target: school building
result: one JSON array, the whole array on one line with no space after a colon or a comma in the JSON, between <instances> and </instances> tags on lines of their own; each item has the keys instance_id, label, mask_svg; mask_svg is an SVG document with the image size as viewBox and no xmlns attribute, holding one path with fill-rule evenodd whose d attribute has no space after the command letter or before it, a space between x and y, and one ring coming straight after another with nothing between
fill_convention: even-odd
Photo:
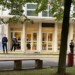
<instances>
[{"instance_id":1,"label":"school building","mask_svg":"<svg viewBox=\"0 0 75 75\"><path fill-rule=\"evenodd\" d=\"M7 24L0 24L0 51L2 51L1 44L1 39L5 33L8 39L8 51L11 51L12 39L15 35L18 41L17 47L16 51L19 52L31 53L40 52L38 53L47 52L59 52L60 48L60 44L61 40L60 42L61 36L61 32L62 22L57 22L54 17L51 17L53 16L49 14L49 11L50 7L48 6L47 10L41 12L37 14L34 13L34 12L36 8L36 4L34 3L27 3L25 7L25 11L24 14L30 19L34 21L34 23L33 24L29 22L27 22L24 24L19 23L15 24L11 23ZM75 41L75 23L71 21L70 24L68 39L67 46L67 50L68 50L67 52L71 51L69 49L69 44L72 39L74 39L74 43ZM3 13L3 15L1 15L2 18L6 20L10 18L11 16L12 15L7 15L5 12L7 11L2 11Z\"/></svg>"}]
</instances>

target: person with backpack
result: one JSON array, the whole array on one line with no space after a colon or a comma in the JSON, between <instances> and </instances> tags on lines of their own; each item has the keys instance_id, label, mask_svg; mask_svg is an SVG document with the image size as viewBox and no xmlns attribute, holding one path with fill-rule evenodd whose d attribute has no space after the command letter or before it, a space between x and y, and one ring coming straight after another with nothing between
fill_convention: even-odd
<instances>
[{"instance_id":1,"label":"person with backpack","mask_svg":"<svg viewBox=\"0 0 75 75\"><path fill-rule=\"evenodd\" d=\"M5 34L3 38L2 36L2 43L3 53L8 53L7 50L7 44L8 40Z\"/></svg>"},{"instance_id":2,"label":"person with backpack","mask_svg":"<svg viewBox=\"0 0 75 75\"><path fill-rule=\"evenodd\" d=\"M74 53L74 43L72 39L69 46L70 46L70 53Z\"/></svg>"},{"instance_id":3,"label":"person with backpack","mask_svg":"<svg viewBox=\"0 0 75 75\"><path fill-rule=\"evenodd\" d=\"M14 50L15 52L17 44L17 40L15 36L12 40L12 46L11 51Z\"/></svg>"}]
</instances>

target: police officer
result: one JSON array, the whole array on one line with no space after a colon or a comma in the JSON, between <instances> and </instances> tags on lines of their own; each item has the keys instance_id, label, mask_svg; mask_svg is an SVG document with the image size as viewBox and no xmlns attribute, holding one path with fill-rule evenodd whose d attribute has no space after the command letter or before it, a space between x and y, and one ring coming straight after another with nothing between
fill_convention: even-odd
<instances>
[{"instance_id":1,"label":"police officer","mask_svg":"<svg viewBox=\"0 0 75 75\"><path fill-rule=\"evenodd\" d=\"M70 52L73 53L74 53L74 43L72 39L69 46L70 46Z\"/></svg>"},{"instance_id":2,"label":"police officer","mask_svg":"<svg viewBox=\"0 0 75 75\"><path fill-rule=\"evenodd\" d=\"M15 51L17 44L17 40L15 36L12 40L12 46L11 51L14 50Z\"/></svg>"},{"instance_id":3,"label":"police officer","mask_svg":"<svg viewBox=\"0 0 75 75\"><path fill-rule=\"evenodd\" d=\"M7 44L8 40L5 34L4 37L2 39L2 43L3 53L6 53L4 52L8 53L7 50ZM6 50L6 51L5 52L5 50Z\"/></svg>"}]
</instances>

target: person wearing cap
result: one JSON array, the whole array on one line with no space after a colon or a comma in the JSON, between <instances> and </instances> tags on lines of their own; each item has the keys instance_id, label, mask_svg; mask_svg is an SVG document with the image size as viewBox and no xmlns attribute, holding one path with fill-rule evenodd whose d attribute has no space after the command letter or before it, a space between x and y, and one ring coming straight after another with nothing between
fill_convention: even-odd
<instances>
[{"instance_id":1,"label":"person wearing cap","mask_svg":"<svg viewBox=\"0 0 75 75\"><path fill-rule=\"evenodd\" d=\"M12 37L12 46L11 51L14 50L15 51L16 50L17 40L15 36L13 39Z\"/></svg>"},{"instance_id":2,"label":"person wearing cap","mask_svg":"<svg viewBox=\"0 0 75 75\"><path fill-rule=\"evenodd\" d=\"M74 53L74 43L72 39L69 46L70 46L70 53Z\"/></svg>"},{"instance_id":3,"label":"person wearing cap","mask_svg":"<svg viewBox=\"0 0 75 75\"><path fill-rule=\"evenodd\" d=\"M8 40L5 34L2 38L2 43L3 53L8 53L7 50L7 44Z\"/></svg>"}]
</instances>

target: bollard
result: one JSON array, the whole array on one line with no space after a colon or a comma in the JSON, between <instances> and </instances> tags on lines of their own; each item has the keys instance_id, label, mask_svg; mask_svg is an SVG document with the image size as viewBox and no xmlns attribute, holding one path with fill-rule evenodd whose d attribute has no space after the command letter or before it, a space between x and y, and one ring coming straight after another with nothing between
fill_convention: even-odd
<instances>
[{"instance_id":1,"label":"bollard","mask_svg":"<svg viewBox=\"0 0 75 75\"><path fill-rule=\"evenodd\" d=\"M74 62L74 54L73 53L69 53L68 56L68 66L71 67L73 66Z\"/></svg>"}]
</instances>

